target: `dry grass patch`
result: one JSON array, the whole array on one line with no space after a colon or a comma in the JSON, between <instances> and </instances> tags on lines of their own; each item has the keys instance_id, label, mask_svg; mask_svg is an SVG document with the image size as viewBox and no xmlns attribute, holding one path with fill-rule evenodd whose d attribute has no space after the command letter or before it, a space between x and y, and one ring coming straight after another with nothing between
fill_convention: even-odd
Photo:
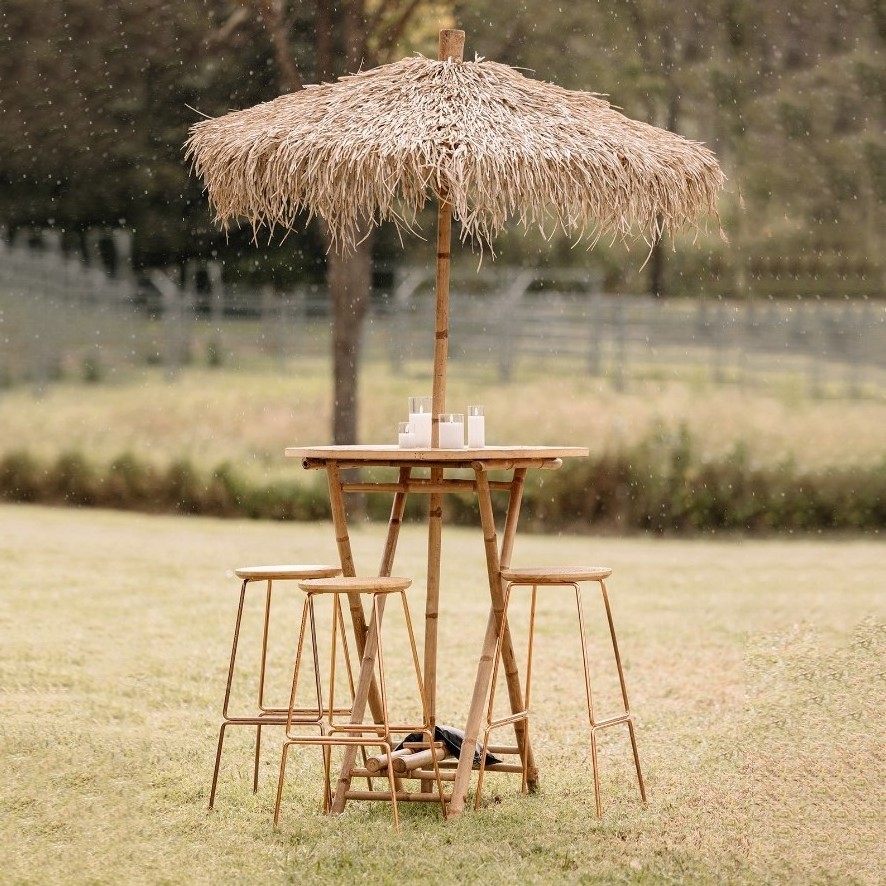
<instances>
[{"instance_id":1,"label":"dry grass patch","mask_svg":"<svg viewBox=\"0 0 886 886\"><path fill-rule=\"evenodd\" d=\"M877 883L885 863L879 831L884 776L882 705L886 614L882 594L882 543L850 540L717 542L522 536L514 561L604 560L616 569L611 586L650 794L647 809L637 803L626 738L609 733L603 747L605 818L596 821L574 673L567 601L547 600L538 652L534 733L543 776L541 793L523 798L512 780L490 777L484 810L444 824L430 808L404 808L404 834L392 834L388 809L355 804L342 819L319 815L318 782L309 762L289 788L280 830L270 823L277 756L268 740L257 797L249 791L251 750L244 730L230 742L214 814L206 806L237 582L226 570L243 563L335 558L331 526L160 517L0 505L0 743L6 776L0 783L0 868L10 883L256 883L438 880L493 883L604 882ZM450 529L444 537L444 606L441 615L441 716L456 723L463 717L485 613L482 542L476 529ZM424 529L405 527L396 571L416 577L413 609L422 610ZM352 534L358 567L373 571L380 555L381 527L368 525Z\"/></svg>"}]
</instances>

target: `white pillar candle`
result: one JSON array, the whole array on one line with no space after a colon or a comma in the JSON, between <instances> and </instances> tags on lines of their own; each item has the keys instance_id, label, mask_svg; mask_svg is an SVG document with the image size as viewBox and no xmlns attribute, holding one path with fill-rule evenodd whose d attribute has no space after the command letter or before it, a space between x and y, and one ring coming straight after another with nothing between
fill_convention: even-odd
<instances>
[{"instance_id":1,"label":"white pillar candle","mask_svg":"<svg viewBox=\"0 0 886 886\"><path fill-rule=\"evenodd\" d=\"M429 448L431 444L432 417L430 412L420 412L418 413L410 413L409 418L409 422L413 429L413 445L417 448Z\"/></svg>"},{"instance_id":2,"label":"white pillar candle","mask_svg":"<svg viewBox=\"0 0 886 886\"><path fill-rule=\"evenodd\" d=\"M464 419L463 414L441 414L439 417L439 444L440 448L451 449L457 449L464 448Z\"/></svg>"},{"instance_id":3,"label":"white pillar candle","mask_svg":"<svg viewBox=\"0 0 886 886\"><path fill-rule=\"evenodd\" d=\"M485 445L485 419L483 406L469 406L469 410L467 422L468 446L471 448L483 448Z\"/></svg>"},{"instance_id":4,"label":"white pillar candle","mask_svg":"<svg viewBox=\"0 0 886 886\"><path fill-rule=\"evenodd\" d=\"M427 448L431 447L432 428L431 397L409 397L409 423L412 429L413 439L413 447L418 448Z\"/></svg>"}]
</instances>

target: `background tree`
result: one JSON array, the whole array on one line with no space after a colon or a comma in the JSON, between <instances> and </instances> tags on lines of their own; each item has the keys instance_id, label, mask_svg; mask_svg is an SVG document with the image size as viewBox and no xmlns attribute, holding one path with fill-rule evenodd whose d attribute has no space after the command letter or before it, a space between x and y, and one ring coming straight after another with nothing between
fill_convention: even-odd
<instances>
[{"instance_id":1,"label":"background tree","mask_svg":"<svg viewBox=\"0 0 886 886\"><path fill-rule=\"evenodd\" d=\"M790 0L778 5L759 0L617 0L563 4L453 0L456 10L450 21L468 31L466 58L479 55L521 66L567 87L602 91L629 115L673 127L714 147L730 179L731 193L720 203L730 243L724 246L713 231L688 249L666 250L639 275L644 255L601 242L590 255L566 242L503 237L496 246L503 262L592 262L603 269L609 289L634 292L641 286L669 294L845 294L883 290L882 230L886 227L886 17L882 0ZM225 237L213 227L202 191L182 161L181 147L196 110L214 116L272 98L281 91L419 51L434 55L437 27L451 5L443 0L112 0L4 0L0 7L0 226L53 226L74 242L86 228L124 225L133 231L135 265L161 267L214 257L223 261L227 280L271 281L282 287L301 280L321 281L328 272L323 232L316 226L280 245L251 245L249 229ZM356 362L371 259L389 235L382 228L347 262L329 255L336 333L336 441L356 437Z\"/></svg>"},{"instance_id":2,"label":"background tree","mask_svg":"<svg viewBox=\"0 0 886 886\"><path fill-rule=\"evenodd\" d=\"M301 89L305 82L321 82L388 62L405 54L410 46L433 50L433 28L447 4L425 0L316 0L312 3L281 0L240 0L217 34L231 33L244 26L250 12L261 24L275 61L281 93ZM357 439L359 342L372 288L374 228L367 218L366 234L351 252L341 253L330 250L327 257L327 280L333 315L333 362L334 396L333 441L338 444L354 443ZM327 230L321 228L328 249L331 243Z\"/></svg>"},{"instance_id":3,"label":"background tree","mask_svg":"<svg viewBox=\"0 0 886 886\"><path fill-rule=\"evenodd\" d=\"M536 70L538 75L571 87L604 92L628 114L709 143L716 152L731 181L731 196L720 202L731 243L723 246L715 236L701 238L698 248L678 251L659 250L647 266L647 290L654 292L698 292L700 286L732 294L745 292L749 283L777 293L790 281L796 291L801 277L819 291L826 285L840 289L849 272L882 287L883 262L875 240L886 222L886 141L884 137L886 17L882 0L852 0L836 5L825 0L794 0L778 5L759 0L691 0L615 0L559 6L544 4L513 8L490 0L458 0L455 14L487 56ZM623 251L600 244L595 259L609 264L609 285L633 287ZM739 211L739 193L746 207Z\"/></svg>"}]
</instances>

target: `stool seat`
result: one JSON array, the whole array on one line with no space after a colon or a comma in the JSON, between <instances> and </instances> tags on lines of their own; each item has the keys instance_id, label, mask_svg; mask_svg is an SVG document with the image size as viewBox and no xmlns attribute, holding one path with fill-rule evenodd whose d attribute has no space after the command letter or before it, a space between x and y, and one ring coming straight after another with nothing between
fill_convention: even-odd
<instances>
[{"instance_id":1,"label":"stool seat","mask_svg":"<svg viewBox=\"0 0 886 886\"><path fill-rule=\"evenodd\" d=\"M571 584L576 582L599 581L610 577L613 571L610 567L596 566L559 566L555 567L527 567L502 569L501 574L505 581L521 583L542 583L546 584L559 583Z\"/></svg>"},{"instance_id":2,"label":"stool seat","mask_svg":"<svg viewBox=\"0 0 886 886\"><path fill-rule=\"evenodd\" d=\"M411 579L406 578L382 576L368 577L360 577L338 576L340 577L312 578L299 582L299 586L304 592L319 593L362 593L379 594L400 593L411 586Z\"/></svg>"},{"instance_id":3,"label":"stool seat","mask_svg":"<svg viewBox=\"0 0 886 886\"><path fill-rule=\"evenodd\" d=\"M326 565L263 565L261 566L248 566L236 568L234 572L238 578L251 581L264 580L295 580L312 578L333 577L341 574L341 567Z\"/></svg>"}]
</instances>

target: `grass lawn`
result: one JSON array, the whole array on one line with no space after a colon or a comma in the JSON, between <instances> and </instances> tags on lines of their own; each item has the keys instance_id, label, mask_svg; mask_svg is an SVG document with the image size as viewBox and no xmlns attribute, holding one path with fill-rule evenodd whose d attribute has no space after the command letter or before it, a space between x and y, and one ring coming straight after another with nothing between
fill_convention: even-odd
<instances>
[{"instance_id":1,"label":"grass lawn","mask_svg":"<svg viewBox=\"0 0 886 886\"><path fill-rule=\"evenodd\" d=\"M238 583L228 570L247 563L336 559L329 524L279 524L166 517L0 505L0 703L0 879L9 883L198 883L377 882L882 883L884 752L884 548L882 542L843 539L675 540L522 536L514 563L596 561L615 567L611 588L650 798L646 809L639 804L625 735L609 730L602 751L604 818L596 821L570 643L571 617L562 600L547 601L537 653L533 733L542 774L541 793L522 797L512 777L490 775L483 810L444 824L433 807L403 803L401 836L393 833L387 806L352 803L343 818L321 816L315 764L301 755L292 767L279 831L270 824L278 753L267 739L259 794L251 794L248 730L232 731L214 813L206 807ZM468 528L445 533L439 708L444 722L463 719L484 620L483 553L479 532ZM424 530L412 525L404 529L396 572L415 577L413 610L422 612ZM383 527L368 525L352 533L358 568L376 569Z\"/></svg>"}]
</instances>

